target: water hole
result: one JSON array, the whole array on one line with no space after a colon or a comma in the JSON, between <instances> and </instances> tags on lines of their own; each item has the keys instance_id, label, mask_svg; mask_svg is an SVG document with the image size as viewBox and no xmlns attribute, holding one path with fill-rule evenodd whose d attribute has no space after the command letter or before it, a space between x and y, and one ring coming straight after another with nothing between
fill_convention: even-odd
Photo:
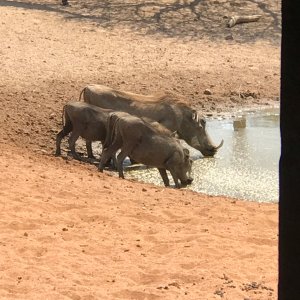
<instances>
[{"instance_id":1,"label":"water hole","mask_svg":"<svg viewBox=\"0 0 300 300\"><path fill-rule=\"evenodd\" d=\"M242 199L263 202L277 202L279 191L278 178L279 174L278 170L279 166L280 148L279 113L279 108L272 108L256 111L250 111L240 112L237 117L217 120L215 119L207 120L207 130L213 141L217 143L223 138L225 143L214 158L203 158L197 150L189 147L193 161L193 175L194 181L188 188L195 191L211 195L222 195ZM163 183L157 170L153 168L130 168L129 165L126 169L125 177L162 186Z\"/></svg>"}]
</instances>

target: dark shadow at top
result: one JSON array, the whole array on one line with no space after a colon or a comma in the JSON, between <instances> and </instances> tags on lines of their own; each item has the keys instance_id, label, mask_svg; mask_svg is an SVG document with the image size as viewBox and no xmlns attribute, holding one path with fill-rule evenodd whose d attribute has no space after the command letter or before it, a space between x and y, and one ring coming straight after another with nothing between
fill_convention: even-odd
<instances>
[{"instance_id":1,"label":"dark shadow at top","mask_svg":"<svg viewBox=\"0 0 300 300\"><path fill-rule=\"evenodd\" d=\"M47 4L42 4L34 3L19 1L0 1L0 6L5 7L17 7L27 9L37 10L46 11L61 12L65 12L63 11L65 10L54 7L53 7Z\"/></svg>"},{"instance_id":2,"label":"dark shadow at top","mask_svg":"<svg viewBox=\"0 0 300 300\"><path fill-rule=\"evenodd\" d=\"M253 42L260 40L266 40L276 44L280 43L281 33L281 17L280 12L281 8L277 1L273 0L264 1L263 3L259 0L217 0L213 1L209 0L165 0L160 1L156 0L151 1L123 0L107 0L99 1L95 0L77 1L69 1L70 6L62 6L60 1L55 2L47 0L42 3L33 1L21 1L0 1L0 6L11 6L20 8L54 12L60 14L65 18L70 20L79 21L85 20L90 21L103 28L110 29L121 27L126 27L139 34L146 35L152 35L158 38L163 37L168 37L177 38L185 40L197 40L203 38L214 40L214 41L227 39L242 43ZM258 22L239 24L231 28L226 27L227 18L233 15L252 15L259 14L262 16Z\"/></svg>"}]
</instances>

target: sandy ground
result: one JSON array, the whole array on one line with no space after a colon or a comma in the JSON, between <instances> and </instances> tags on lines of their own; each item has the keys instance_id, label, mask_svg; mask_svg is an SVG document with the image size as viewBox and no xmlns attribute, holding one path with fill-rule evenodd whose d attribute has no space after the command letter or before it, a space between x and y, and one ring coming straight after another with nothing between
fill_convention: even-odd
<instances>
[{"instance_id":1,"label":"sandy ground","mask_svg":"<svg viewBox=\"0 0 300 300\"><path fill-rule=\"evenodd\" d=\"M56 1L0 1L0 207L0 299L7 299L260 299L277 299L277 247L278 205L253 203L220 197L211 197L186 190L165 189L128 180L121 180L107 173L99 174L95 166L66 159L53 156L55 135L61 127L61 108L69 99L77 99L82 88L89 83L98 83L146 94L162 90L170 90L180 94L204 115L221 116L227 114L237 114L240 108L278 104L279 97L280 17L277 1L270 0L260 4L255 1L146 1L142 4L136 1L108 1L98 2L92 0L83 2L73 1L69 7L62 7ZM238 13L263 14L260 22L226 27L226 16Z\"/></svg>"},{"instance_id":2,"label":"sandy ground","mask_svg":"<svg viewBox=\"0 0 300 300\"><path fill-rule=\"evenodd\" d=\"M1 228L0 255L1 264L0 277L0 299L195 299L276 299L277 261L277 205L238 201L219 197L211 197L184 190L166 189L116 178L97 173L95 169L76 162L40 155L34 155L27 151L21 153L18 148L1 144L0 169Z\"/></svg>"}]
</instances>

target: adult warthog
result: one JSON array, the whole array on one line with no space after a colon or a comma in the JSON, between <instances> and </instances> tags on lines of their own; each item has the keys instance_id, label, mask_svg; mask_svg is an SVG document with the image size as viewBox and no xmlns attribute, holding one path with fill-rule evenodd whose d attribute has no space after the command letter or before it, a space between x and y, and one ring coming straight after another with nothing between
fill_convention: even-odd
<instances>
[{"instance_id":1,"label":"adult warthog","mask_svg":"<svg viewBox=\"0 0 300 300\"><path fill-rule=\"evenodd\" d=\"M154 127L149 123L136 116L119 116L115 113L111 113L109 119L110 125L107 126L107 138L105 142L105 148L102 153L101 159L99 165L99 169L102 173L105 164L110 157L114 157L117 151L121 150L117 157L117 166L120 178L124 178L123 169L123 161L127 155L135 161L158 169L165 185L169 187L169 181L166 170L169 170L175 183L175 187L179 189L182 184L184 186L191 183L193 179L190 177L192 162L190 158L188 149L183 148L179 140L160 132L160 130Z\"/></svg>"},{"instance_id":2,"label":"adult warthog","mask_svg":"<svg viewBox=\"0 0 300 300\"><path fill-rule=\"evenodd\" d=\"M75 144L77 140L80 136L86 140L86 146L89 159L90 158L94 158L91 145L92 141L100 141L104 143L106 136L106 129L107 119L109 115L112 111L111 109L103 109L93 105L87 103L81 102L69 102L64 106L63 111L63 129L57 134L56 139L56 155L60 155L61 151L60 147L62 139L66 136L71 132L69 139L69 147L74 158L80 160L81 160L80 156L76 153L75 148Z\"/></svg>"},{"instance_id":3,"label":"adult warthog","mask_svg":"<svg viewBox=\"0 0 300 300\"><path fill-rule=\"evenodd\" d=\"M81 91L79 101L82 95L85 102L107 109L112 109L116 111L123 111L139 117L146 117L160 123L173 132L176 131L179 138L185 140L189 145L198 150L205 156L214 156L218 149L223 145L223 139L218 147L212 143L206 129L206 123L204 119L198 116L196 110L191 108L174 94L168 93L153 95L142 95L113 89L109 87L101 85L92 84L87 86Z\"/></svg>"}]
</instances>

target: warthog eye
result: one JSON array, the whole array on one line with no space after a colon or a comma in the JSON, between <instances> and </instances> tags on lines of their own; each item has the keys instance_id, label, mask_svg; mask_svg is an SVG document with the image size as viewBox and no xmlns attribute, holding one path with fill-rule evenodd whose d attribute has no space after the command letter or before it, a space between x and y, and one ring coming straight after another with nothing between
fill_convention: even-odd
<instances>
[{"instance_id":1,"label":"warthog eye","mask_svg":"<svg viewBox=\"0 0 300 300\"><path fill-rule=\"evenodd\" d=\"M206 124L206 120L204 119L200 119L200 123L204 128Z\"/></svg>"},{"instance_id":2,"label":"warthog eye","mask_svg":"<svg viewBox=\"0 0 300 300\"><path fill-rule=\"evenodd\" d=\"M192 114L192 120L193 120L197 123L200 128L205 128L206 122L206 120L202 118L199 117L196 111L195 110Z\"/></svg>"}]
</instances>

